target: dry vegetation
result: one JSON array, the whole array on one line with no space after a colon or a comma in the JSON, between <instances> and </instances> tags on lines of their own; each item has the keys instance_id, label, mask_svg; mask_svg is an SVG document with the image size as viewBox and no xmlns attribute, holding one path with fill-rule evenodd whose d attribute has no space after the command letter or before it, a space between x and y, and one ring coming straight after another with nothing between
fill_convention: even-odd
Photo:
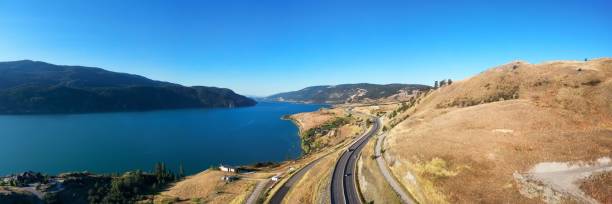
<instances>
[{"instance_id":1,"label":"dry vegetation","mask_svg":"<svg viewBox=\"0 0 612 204\"><path fill-rule=\"evenodd\" d=\"M612 203L612 172L607 172L605 173L601 173L593 175L587 179L580 187L585 193L601 203Z\"/></svg>"},{"instance_id":2,"label":"dry vegetation","mask_svg":"<svg viewBox=\"0 0 612 204\"><path fill-rule=\"evenodd\" d=\"M317 158L323 156L324 158L305 174L303 178L295 185L287 195L283 202L288 203L329 203L328 189L331 181L331 172L339 155L340 151L339 147L347 144L355 137L364 132L366 128L365 117L360 114L348 114L344 108L333 108L331 109L323 109L313 112L301 113L292 115L289 117L299 125L302 139L302 144L316 144L312 149L307 153L306 158ZM321 129L324 126L331 127L330 131L317 132L313 136L311 141L304 141L307 132L317 129ZM344 121L337 126L329 124L337 121L340 119Z\"/></svg>"},{"instance_id":3,"label":"dry vegetation","mask_svg":"<svg viewBox=\"0 0 612 204\"><path fill-rule=\"evenodd\" d=\"M345 115L345 111L342 109L332 108L334 109L321 108L320 110L312 112L307 112L294 114L289 117L295 122L296 122L301 132L310 129L314 128L336 117Z\"/></svg>"},{"instance_id":4,"label":"dry vegetation","mask_svg":"<svg viewBox=\"0 0 612 204\"><path fill-rule=\"evenodd\" d=\"M422 203L508 203L537 203L542 201L537 198L530 199L520 194L519 185L513 178L513 173L526 171L539 162L552 161L566 162L591 161L612 154L612 59L599 59L586 62L555 62L540 64L531 64L516 62L490 69L476 76L433 91L425 96L413 107L404 113L408 117L392 129L385 144L386 157L394 174L407 189L415 189L407 172L413 172L420 187L411 193Z\"/></svg>"},{"instance_id":5,"label":"dry vegetation","mask_svg":"<svg viewBox=\"0 0 612 204\"><path fill-rule=\"evenodd\" d=\"M365 200L368 202L381 203L402 203L398 197L393 190L386 181L384 177L381 173L375 159L373 158L374 154L375 146L376 142L376 138L371 138L367 144L362 151L360 159L358 161L358 180L360 188Z\"/></svg>"},{"instance_id":6,"label":"dry vegetation","mask_svg":"<svg viewBox=\"0 0 612 204\"><path fill-rule=\"evenodd\" d=\"M231 175L231 173L223 172L215 170L207 170L189 177L184 180L177 183L167 191L161 193L156 200L157 203L240 203L244 202L256 184L256 180L248 178L243 178L233 182L227 183L221 180L222 175Z\"/></svg>"},{"instance_id":7,"label":"dry vegetation","mask_svg":"<svg viewBox=\"0 0 612 204\"><path fill-rule=\"evenodd\" d=\"M399 103L396 101L397 102L384 104L371 105L355 104L351 105L347 105L347 107L352 107L354 111L371 115L380 116L387 114L391 112L399 107Z\"/></svg>"},{"instance_id":8,"label":"dry vegetation","mask_svg":"<svg viewBox=\"0 0 612 204\"><path fill-rule=\"evenodd\" d=\"M300 127L301 145L305 153L308 154L314 151L319 151L329 147L337 145L351 138L358 136L361 131L365 126L365 120L362 116L349 114L342 108L335 108L331 109L320 109L319 111L295 114L289 117Z\"/></svg>"},{"instance_id":9,"label":"dry vegetation","mask_svg":"<svg viewBox=\"0 0 612 204\"><path fill-rule=\"evenodd\" d=\"M302 179L290 190L285 199L284 202L289 204L296 203L328 203L328 189L331 179L332 170L339 155L339 151L326 156L304 175Z\"/></svg>"},{"instance_id":10,"label":"dry vegetation","mask_svg":"<svg viewBox=\"0 0 612 204\"><path fill-rule=\"evenodd\" d=\"M292 203L324 203L329 199L325 197L330 179L331 171L339 152L339 146L347 144L351 138L363 132L366 126L362 115L350 115L342 108L334 108L332 109L323 109L314 112L302 113L289 116L299 127L301 134L311 129L319 128L339 118L344 118L347 122L322 135L316 135L313 142L317 143L319 148L315 149L297 160L284 162L279 164L265 167L250 167L257 172L253 174L240 174L241 179L227 184L221 180L221 176L232 174L215 170L207 170L187 178L179 182L155 198L156 203L244 203L261 179L269 179L275 175L280 175L282 179L264 193L266 197L260 199L267 200L290 175L300 168L320 157L325 157L307 173L287 195L285 202Z\"/></svg>"}]
</instances>

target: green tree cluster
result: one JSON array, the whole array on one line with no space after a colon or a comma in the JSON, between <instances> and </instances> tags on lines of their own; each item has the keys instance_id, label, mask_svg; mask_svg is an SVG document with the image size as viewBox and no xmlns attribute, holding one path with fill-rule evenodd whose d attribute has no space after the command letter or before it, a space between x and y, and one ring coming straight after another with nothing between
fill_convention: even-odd
<instances>
[{"instance_id":1,"label":"green tree cluster","mask_svg":"<svg viewBox=\"0 0 612 204\"><path fill-rule=\"evenodd\" d=\"M315 142L314 141L317 135L324 135L328 133L328 132L341 126L349 123L350 119L347 117L336 117L336 118L330 121L329 121L318 127L312 128L304 132L302 136L302 148L305 153L309 153L312 149L314 149L318 148L319 144Z\"/></svg>"},{"instance_id":2,"label":"green tree cluster","mask_svg":"<svg viewBox=\"0 0 612 204\"><path fill-rule=\"evenodd\" d=\"M171 182L175 181L177 177L172 171L168 170L163 162L155 163L155 168L153 173L147 173L140 170L127 172L120 176L113 176L109 183L95 183L93 187L88 192L88 199L90 203L100 203L104 204L117 203L134 203L144 198L142 196L156 192ZM179 167L179 175L183 175L182 170L182 163Z\"/></svg>"},{"instance_id":3,"label":"green tree cluster","mask_svg":"<svg viewBox=\"0 0 612 204\"><path fill-rule=\"evenodd\" d=\"M442 79L444 80L436 81L434 83L434 89L435 89L446 86L446 85L450 85L454 82L450 79Z\"/></svg>"}]
</instances>

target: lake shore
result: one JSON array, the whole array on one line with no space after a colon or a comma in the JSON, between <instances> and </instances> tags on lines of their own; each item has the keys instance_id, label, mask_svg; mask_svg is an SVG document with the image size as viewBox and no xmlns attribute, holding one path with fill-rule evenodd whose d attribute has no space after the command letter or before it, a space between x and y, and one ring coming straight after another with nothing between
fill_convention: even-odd
<instances>
[{"instance_id":1,"label":"lake shore","mask_svg":"<svg viewBox=\"0 0 612 204\"><path fill-rule=\"evenodd\" d=\"M294 159L288 159L278 162L255 162L248 165L243 165L239 167L253 173L244 173L236 174L227 172L223 173L217 169L211 168L189 176L170 185L168 190L160 193L154 193L140 198L150 200L189 200L197 198L202 198L208 202L231 202L235 199L245 199L251 190L261 181L267 180L277 175L281 180L288 177L294 170L310 162L327 154L332 144L336 145L340 143L335 142L304 154ZM297 128L297 132L302 147L303 133L309 130L320 126L333 119L347 116L343 109L334 109L320 108L314 111L309 111L292 114L286 114L281 117L282 120L290 120ZM43 200L44 196L39 196L53 191L40 190L30 191L23 189L30 189L30 183L26 186L18 187L12 187L4 186L3 191L5 195L32 197L33 196ZM339 130L329 131L319 137L328 138L336 137L349 138L353 133L346 132L352 128L338 128ZM222 187L227 192L234 192L233 196L226 197L217 195L212 191L204 191L203 189L208 189L209 185L218 186L213 188L218 188ZM120 175L118 174L113 175L107 174L90 174L89 172L85 178L92 177L103 177L109 179L114 179L121 178L121 175L132 174L128 172ZM239 182L219 183L221 177L234 175L239 178ZM196 180L209 182L197 182L204 186L196 187L189 183ZM184 191L185 188L192 189L190 188L200 189L196 191ZM56 176L48 176L50 179L59 178L59 174ZM326 140L325 142L321 141L321 144L332 142L332 140ZM315 120L305 120L308 118L318 118ZM85 187L84 193L90 187ZM341 143L347 139L342 139ZM271 193L266 190L265 193ZM347 124L347 127L352 125Z\"/></svg>"},{"instance_id":2,"label":"lake shore","mask_svg":"<svg viewBox=\"0 0 612 204\"><path fill-rule=\"evenodd\" d=\"M12 144L16 148L1 148L0 155L23 155L19 157L8 157L0 161L0 175L23 172L28 170L47 173L53 175L70 171L88 171L94 173L104 173L123 172L136 169L149 170L157 162L164 162L175 170L183 162L186 174L194 174L213 165L225 164L236 165L245 165L265 161L278 162L299 157L301 153L298 127L294 124L278 119L284 115L317 110L322 106L282 103L259 102L255 107L228 109L188 109L142 112L108 113L66 115L42 115L0 116L0 127L3 133L3 141ZM32 124L38 124L33 129Z\"/></svg>"},{"instance_id":3,"label":"lake shore","mask_svg":"<svg viewBox=\"0 0 612 204\"><path fill-rule=\"evenodd\" d=\"M364 120L360 120L354 116L349 117L355 117L345 124L316 137L324 140L318 140L319 144L326 144L312 151L306 152L299 158L263 166L252 165L247 167L255 172L234 174L211 169L199 173L179 182L167 191L158 196L155 200L161 202L170 201L174 199L185 200L198 199L203 202L220 203L239 203L244 202L246 198L254 196L250 194L255 190L256 186L263 185L264 189L260 195L253 195L261 200L268 200L294 172L314 161L323 158L321 164L317 164L316 169L330 169L337 154L338 147L352 141L353 136L361 133L366 126ZM299 130L300 139L304 142L304 132L313 129L317 129L338 118L348 117L346 110L337 108L322 108L315 111L304 112L288 115L283 115L281 119L291 121ZM321 188L316 187L313 192L304 189L314 190L310 187L326 184L326 170L318 172L322 175L308 174L309 182L302 183L299 192L305 192L299 195L291 192L287 195L291 200L300 199L305 196L321 200L325 200L321 195ZM220 175L235 175L240 179L234 182L224 183L218 183ZM228 195L216 195L212 189L221 189L225 192L233 192ZM305 120L309 118L318 118L315 120ZM337 138L332 141L328 138Z\"/></svg>"}]
</instances>

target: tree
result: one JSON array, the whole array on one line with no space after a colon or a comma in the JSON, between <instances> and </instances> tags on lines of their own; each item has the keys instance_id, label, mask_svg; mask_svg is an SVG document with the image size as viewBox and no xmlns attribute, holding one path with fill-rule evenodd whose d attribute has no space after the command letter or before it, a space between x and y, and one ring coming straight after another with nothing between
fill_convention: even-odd
<instances>
[{"instance_id":1,"label":"tree","mask_svg":"<svg viewBox=\"0 0 612 204\"><path fill-rule=\"evenodd\" d=\"M447 82L448 85L451 85L452 84L452 80L450 79L448 79Z\"/></svg>"},{"instance_id":2,"label":"tree","mask_svg":"<svg viewBox=\"0 0 612 204\"><path fill-rule=\"evenodd\" d=\"M53 204L60 203L58 199L58 196L54 193L45 193L43 197L43 201L48 204Z\"/></svg>"},{"instance_id":3,"label":"tree","mask_svg":"<svg viewBox=\"0 0 612 204\"><path fill-rule=\"evenodd\" d=\"M446 80L441 80L440 83L440 85L438 86L442 87L446 85Z\"/></svg>"},{"instance_id":4,"label":"tree","mask_svg":"<svg viewBox=\"0 0 612 204\"><path fill-rule=\"evenodd\" d=\"M179 165L178 176L179 178L183 178L185 176L184 171L183 164L181 161Z\"/></svg>"},{"instance_id":5,"label":"tree","mask_svg":"<svg viewBox=\"0 0 612 204\"><path fill-rule=\"evenodd\" d=\"M438 86L438 81L435 81L434 88L435 89L437 89L439 85Z\"/></svg>"}]
</instances>

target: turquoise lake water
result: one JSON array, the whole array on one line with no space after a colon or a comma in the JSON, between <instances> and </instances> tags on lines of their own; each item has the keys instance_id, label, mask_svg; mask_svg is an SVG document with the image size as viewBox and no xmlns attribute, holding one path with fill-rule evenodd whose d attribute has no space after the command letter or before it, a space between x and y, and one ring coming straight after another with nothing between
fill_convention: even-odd
<instances>
[{"instance_id":1,"label":"turquoise lake water","mask_svg":"<svg viewBox=\"0 0 612 204\"><path fill-rule=\"evenodd\" d=\"M186 173L192 174L204 170L212 165L224 164L237 165L266 161L280 161L299 157L301 153L297 127L290 121L280 119L282 115L317 110L323 106L319 105L261 102L253 107L226 109L191 109L144 112L55 115L0 116L0 175L4 175L29 170L53 174L70 171L86 171L100 173L122 172L136 169L151 170L156 162L165 162L167 166L176 170L182 161Z\"/></svg>"}]
</instances>

